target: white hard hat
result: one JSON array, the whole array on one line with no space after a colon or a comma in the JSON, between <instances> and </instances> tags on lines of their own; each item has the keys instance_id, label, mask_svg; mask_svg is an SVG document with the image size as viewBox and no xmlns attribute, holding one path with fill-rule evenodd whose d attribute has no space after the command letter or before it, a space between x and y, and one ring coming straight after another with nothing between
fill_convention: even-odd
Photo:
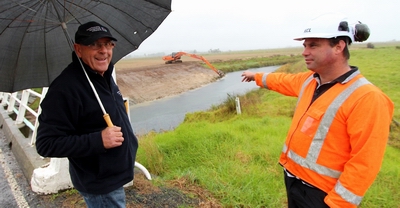
<instances>
[{"instance_id":1,"label":"white hard hat","mask_svg":"<svg viewBox=\"0 0 400 208\"><path fill-rule=\"evenodd\" d=\"M354 42L354 27L350 25L348 19L345 15L338 13L329 13L317 17L308 22L302 34L293 39L296 40L303 40L306 38L332 38L342 36L346 36L350 38L351 42Z\"/></svg>"}]
</instances>

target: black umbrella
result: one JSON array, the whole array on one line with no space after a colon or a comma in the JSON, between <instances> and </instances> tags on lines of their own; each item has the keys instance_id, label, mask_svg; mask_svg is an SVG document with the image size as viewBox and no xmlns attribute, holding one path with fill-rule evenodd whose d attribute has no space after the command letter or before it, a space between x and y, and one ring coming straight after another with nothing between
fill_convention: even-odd
<instances>
[{"instance_id":1,"label":"black umbrella","mask_svg":"<svg viewBox=\"0 0 400 208\"><path fill-rule=\"evenodd\" d=\"M113 53L113 63L117 61L138 48L141 43L153 33L171 12L171 0L7 0L1 0L0 6L0 92L13 92L30 88L47 87L71 61L71 52L73 48L73 36L79 25L91 21L95 21L107 27L111 30L114 37L118 40L118 44ZM99 101L102 110L106 114L100 100ZM95 89L93 88L95 95L99 99Z\"/></svg>"},{"instance_id":2,"label":"black umbrella","mask_svg":"<svg viewBox=\"0 0 400 208\"><path fill-rule=\"evenodd\" d=\"M79 25L91 21L95 21L109 28L118 41L118 46L114 49L113 58L114 63L139 47L141 43L153 33L171 12L171 0L6 0L1 0L0 6L0 92L12 92L35 87L47 87L71 61L71 56L73 37Z\"/></svg>"}]
</instances>

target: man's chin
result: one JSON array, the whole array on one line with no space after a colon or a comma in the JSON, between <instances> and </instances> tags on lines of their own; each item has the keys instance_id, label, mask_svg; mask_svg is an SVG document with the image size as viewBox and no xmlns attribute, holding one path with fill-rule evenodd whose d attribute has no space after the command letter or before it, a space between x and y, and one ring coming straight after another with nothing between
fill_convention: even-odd
<instances>
[{"instance_id":1,"label":"man's chin","mask_svg":"<svg viewBox=\"0 0 400 208\"><path fill-rule=\"evenodd\" d=\"M314 67L310 64L306 64L307 69L312 70L313 70Z\"/></svg>"}]
</instances>

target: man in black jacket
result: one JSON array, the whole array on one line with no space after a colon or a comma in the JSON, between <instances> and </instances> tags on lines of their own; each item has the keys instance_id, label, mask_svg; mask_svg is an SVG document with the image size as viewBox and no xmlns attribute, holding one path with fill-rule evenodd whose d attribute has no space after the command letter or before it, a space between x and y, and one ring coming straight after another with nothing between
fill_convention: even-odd
<instances>
[{"instance_id":1,"label":"man in black jacket","mask_svg":"<svg viewBox=\"0 0 400 208\"><path fill-rule=\"evenodd\" d=\"M125 207L125 194L123 186L133 180L134 163L138 146L138 142L133 132L125 107L121 93L112 76L113 66L111 59L116 40L107 28L95 22L89 22L80 26L75 35L74 53L72 55L73 60L51 84L47 94L41 104L42 112L39 118L39 124L37 135L36 147L39 154L45 157L69 157L69 169L73 185L82 195L88 207ZM87 79L82 67L86 72L97 92L100 99L114 126L108 127L103 117L103 112Z\"/></svg>"}]
</instances>

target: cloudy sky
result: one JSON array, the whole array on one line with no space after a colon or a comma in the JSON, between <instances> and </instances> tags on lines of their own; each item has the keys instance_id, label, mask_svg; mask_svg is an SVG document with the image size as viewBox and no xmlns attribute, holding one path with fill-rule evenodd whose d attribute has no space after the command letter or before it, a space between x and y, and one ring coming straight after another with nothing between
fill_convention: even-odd
<instances>
[{"instance_id":1,"label":"cloudy sky","mask_svg":"<svg viewBox=\"0 0 400 208\"><path fill-rule=\"evenodd\" d=\"M394 40L400 41L400 0L338 0L334 1L314 0L280 0L269 3L264 0L172 0L172 12L154 33L140 45L139 49L135 51L132 55L152 54L161 52L168 53L179 51L193 51L204 52L214 49L225 51L279 48L297 46L301 46L302 42L292 40L304 30L304 25L311 19L322 14L332 12L340 12L346 14L349 19L361 21L369 26L371 34L367 42L382 42Z\"/></svg>"}]
</instances>

